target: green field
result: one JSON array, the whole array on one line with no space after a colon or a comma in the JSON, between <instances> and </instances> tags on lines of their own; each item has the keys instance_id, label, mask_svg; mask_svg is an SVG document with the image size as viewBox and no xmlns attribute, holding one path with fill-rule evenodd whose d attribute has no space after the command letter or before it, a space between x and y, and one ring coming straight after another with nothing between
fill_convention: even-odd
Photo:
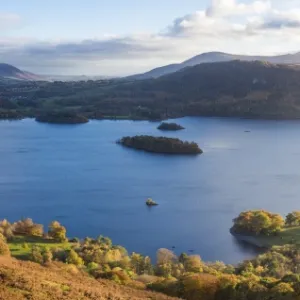
<instances>
[{"instance_id":1,"label":"green field","mask_svg":"<svg viewBox=\"0 0 300 300\"><path fill-rule=\"evenodd\" d=\"M11 255L16 258L25 260L28 259L29 255L31 252L32 247L35 246L43 247L51 249L52 248L58 248L67 250L71 249L72 245L72 243L66 242L60 243L53 240L42 238L44 237L30 236L15 236L12 240L8 242L9 247L11 252Z\"/></svg>"},{"instance_id":2,"label":"green field","mask_svg":"<svg viewBox=\"0 0 300 300\"><path fill-rule=\"evenodd\" d=\"M235 236L239 239L259 247L267 248L271 248L273 246L280 246L288 244L292 244L299 245L300 247L300 228L299 226L297 227L290 227L284 228L281 232L276 235L270 235L246 236L240 235L242 236Z\"/></svg>"}]
</instances>

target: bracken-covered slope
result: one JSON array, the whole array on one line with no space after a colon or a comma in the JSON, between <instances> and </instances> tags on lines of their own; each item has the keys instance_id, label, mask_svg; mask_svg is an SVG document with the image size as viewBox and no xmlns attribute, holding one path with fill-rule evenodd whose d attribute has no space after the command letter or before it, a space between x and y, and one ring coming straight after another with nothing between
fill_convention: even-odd
<instances>
[{"instance_id":1,"label":"bracken-covered slope","mask_svg":"<svg viewBox=\"0 0 300 300\"><path fill-rule=\"evenodd\" d=\"M164 300L178 299L163 295L122 286L112 283L111 281L99 280L94 279L70 266L57 263L54 263L47 267L44 267L34 263L20 261L7 257L0 257L0 300L19 300L23 299L46 300L60 300L69 299L75 300L79 299L83 300L87 299L100 300L137 300L141 299Z\"/></svg>"}]
</instances>

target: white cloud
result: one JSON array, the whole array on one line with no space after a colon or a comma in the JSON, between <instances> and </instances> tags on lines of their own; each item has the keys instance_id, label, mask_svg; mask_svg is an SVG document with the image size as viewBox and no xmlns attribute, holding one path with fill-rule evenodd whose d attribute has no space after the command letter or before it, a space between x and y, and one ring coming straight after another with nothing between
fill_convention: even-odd
<instances>
[{"instance_id":1,"label":"white cloud","mask_svg":"<svg viewBox=\"0 0 300 300\"><path fill-rule=\"evenodd\" d=\"M124 36L108 35L98 39L78 41L52 41L46 42L27 40L0 39L0 52L2 60L22 68L41 73L57 73L58 69L62 73L121 75L147 70L153 67L181 61L202 52L213 51L220 51L244 54L261 54L266 55L300 51L300 1L288 0L289 5L284 6L277 0L259 0L250 2L246 4L236 0L212 0L210 5L207 9L199 11L177 18L172 23L159 33L144 34ZM6 19L5 24L17 24L18 18L12 17ZM1 27L1 13L0 15L0 29Z\"/></svg>"},{"instance_id":2,"label":"white cloud","mask_svg":"<svg viewBox=\"0 0 300 300\"><path fill-rule=\"evenodd\" d=\"M263 0L253 1L252 3L248 4L238 2L235 0L212 0L210 5L206 11L207 16L213 17L214 16L228 16L239 15L258 14L262 14L270 10L272 6L271 1L267 0Z\"/></svg>"}]
</instances>

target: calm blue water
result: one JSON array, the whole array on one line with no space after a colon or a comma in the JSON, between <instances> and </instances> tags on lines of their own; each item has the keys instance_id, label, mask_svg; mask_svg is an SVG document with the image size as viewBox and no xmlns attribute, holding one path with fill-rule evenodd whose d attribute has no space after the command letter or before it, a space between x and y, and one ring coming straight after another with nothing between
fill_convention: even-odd
<instances>
[{"instance_id":1,"label":"calm blue water","mask_svg":"<svg viewBox=\"0 0 300 300\"><path fill-rule=\"evenodd\" d=\"M31 217L37 222L47 225L52 220L57 219L67 227L69 236L79 237L105 235L111 237L115 243L123 245L130 250L153 256L158 248L175 246L176 253L192 250L201 255L204 260L222 260L228 263L234 263L254 255L254 249L241 246L228 234L232 219L241 211L247 209L266 209L284 214L300 207L300 121L266 121L210 118L184 118L177 120L186 130L165 135L178 137L185 140L195 140L203 149L205 154L195 157L152 154L124 148L114 142L122 136L141 134L160 135L156 123L124 121L95 121L82 125L57 125L41 124L31 120L0 122L0 217L14 221L24 217ZM150 209L144 204L147 197L151 197L160 204Z\"/></svg>"}]
</instances>

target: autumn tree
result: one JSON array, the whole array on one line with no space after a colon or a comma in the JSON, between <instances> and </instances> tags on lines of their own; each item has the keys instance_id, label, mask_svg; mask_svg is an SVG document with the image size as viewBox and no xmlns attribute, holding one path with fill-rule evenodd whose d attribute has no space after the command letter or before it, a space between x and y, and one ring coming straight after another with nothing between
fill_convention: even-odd
<instances>
[{"instance_id":1,"label":"autumn tree","mask_svg":"<svg viewBox=\"0 0 300 300\"><path fill-rule=\"evenodd\" d=\"M142 255L137 253L133 252L130 258L131 258L131 266L135 273L138 274L138 275L143 274L143 263L144 259Z\"/></svg>"},{"instance_id":2,"label":"autumn tree","mask_svg":"<svg viewBox=\"0 0 300 300\"><path fill-rule=\"evenodd\" d=\"M43 234L43 225L34 223L32 219L28 218L21 220L13 224L12 229L13 227L13 232L16 234L26 235L33 236L42 236Z\"/></svg>"},{"instance_id":3,"label":"autumn tree","mask_svg":"<svg viewBox=\"0 0 300 300\"><path fill-rule=\"evenodd\" d=\"M162 248L158 250L156 254L157 259L157 263L158 265L167 263L171 263L177 260L177 256L171 251L167 249L163 248Z\"/></svg>"},{"instance_id":4,"label":"autumn tree","mask_svg":"<svg viewBox=\"0 0 300 300\"><path fill-rule=\"evenodd\" d=\"M66 228L59 223L58 221L53 221L49 226L48 234L49 236L50 237L57 241L62 242L66 241Z\"/></svg>"},{"instance_id":5,"label":"autumn tree","mask_svg":"<svg viewBox=\"0 0 300 300\"><path fill-rule=\"evenodd\" d=\"M234 224L230 231L239 234L273 234L281 230L284 225L284 219L280 215L271 213L263 210L256 210L254 211L250 211L242 212L238 217L233 220Z\"/></svg>"},{"instance_id":6,"label":"autumn tree","mask_svg":"<svg viewBox=\"0 0 300 300\"><path fill-rule=\"evenodd\" d=\"M108 249L112 247L112 240L110 238L102 236L99 236L97 239L98 244L104 248L107 248Z\"/></svg>"},{"instance_id":7,"label":"autumn tree","mask_svg":"<svg viewBox=\"0 0 300 300\"><path fill-rule=\"evenodd\" d=\"M144 257L142 264L143 273L151 275L149 274L153 274L153 268L150 257L149 256L145 256L147 257Z\"/></svg>"},{"instance_id":8,"label":"autumn tree","mask_svg":"<svg viewBox=\"0 0 300 300\"><path fill-rule=\"evenodd\" d=\"M188 256L185 260L184 266L186 271L189 272L197 273L202 272L203 268L202 267L203 265L201 259L199 255L191 255L193 256Z\"/></svg>"},{"instance_id":9,"label":"autumn tree","mask_svg":"<svg viewBox=\"0 0 300 300\"><path fill-rule=\"evenodd\" d=\"M43 258L43 260L44 264L51 263L53 258L53 255L51 251L49 251L51 250L47 248L45 249L44 250L42 254Z\"/></svg>"},{"instance_id":10,"label":"autumn tree","mask_svg":"<svg viewBox=\"0 0 300 300\"><path fill-rule=\"evenodd\" d=\"M0 222L0 232L5 238L9 240L10 239L13 237L13 231L12 224L5 219L1 221Z\"/></svg>"},{"instance_id":11,"label":"autumn tree","mask_svg":"<svg viewBox=\"0 0 300 300\"><path fill-rule=\"evenodd\" d=\"M160 276L162 276L166 278L169 278L172 274L174 270L174 264L177 263L178 260L176 255L171 251L167 249L163 248L162 248L157 251L157 256L156 273Z\"/></svg>"},{"instance_id":12,"label":"autumn tree","mask_svg":"<svg viewBox=\"0 0 300 300\"><path fill-rule=\"evenodd\" d=\"M181 295L179 295L185 299L194 300L204 299L207 300L214 300L216 293L218 289L218 283L219 281L217 277L209 274L193 274L191 275L187 275L180 279L180 281L182 288Z\"/></svg>"},{"instance_id":13,"label":"autumn tree","mask_svg":"<svg viewBox=\"0 0 300 300\"><path fill-rule=\"evenodd\" d=\"M41 248L37 246L33 246L31 250L31 252L29 258L31 261L41 264L44 262L43 253L42 255L42 250Z\"/></svg>"},{"instance_id":14,"label":"autumn tree","mask_svg":"<svg viewBox=\"0 0 300 300\"><path fill-rule=\"evenodd\" d=\"M294 290L292 286L290 284L286 283L280 283L272 288L271 288L270 292L270 296L272 296L272 300L273 299L283 300L296 299L294 296Z\"/></svg>"},{"instance_id":15,"label":"autumn tree","mask_svg":"<svg viewBox=\"0 0 300 300\"><path fill-rule=\"evenodd\" d=\"M288 226L300 226L300 211L293 211L293 212L288 214L286 217L285 224Z\"/></svg>"}]
</instances>

